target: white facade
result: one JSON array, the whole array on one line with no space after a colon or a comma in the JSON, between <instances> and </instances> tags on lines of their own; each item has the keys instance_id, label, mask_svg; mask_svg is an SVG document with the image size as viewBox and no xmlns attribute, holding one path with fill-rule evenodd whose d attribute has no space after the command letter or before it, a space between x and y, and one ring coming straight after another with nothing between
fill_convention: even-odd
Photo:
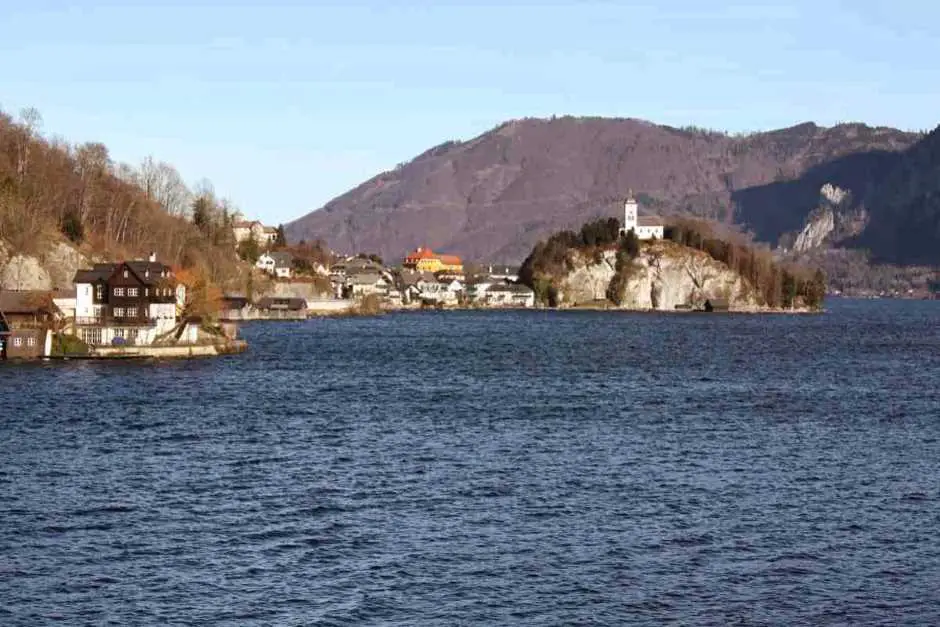
<instances>
[{"instance_id":1,"label":"white facade","mask_svg":"<svg viewBox=\"0 0 940 627\"><path fill-rule=\"evenodd\" d=\"M94 288L92 284L88 283L80 283L76 285L76 297L75 314L76 318L87 318L100 317L102 310L101 305L94 305Z\"/></svg>"},{"instance_id":2,"label":"white facade","mask_svg":"<svg viewBox=\"0 0 940 627\"><path fill-rule=\"evenodd\" d=\"M258 259L255 264L256 267L278 278L290 278L292 275L292 268L289 258L285 258L278 253L273 253L264 252Z\"/></svg>"},{"instance_id":3,"label":"white facade","mask_svg":"<svg viewBox=\"0 0 940 627\"><path fill-rule=\"evenodd\" d=\"M276 241L277 231L275 227L266 227L260 221L246 222L242 221L234 223L233 230L233 234L236 244L240 243L253 238L260 246L264 246L272 244Z\"/></svg>"},{"instance_id":4,"label":"white facade","mask_svg":"<svg viewBox=\"0 0 940 627\"><path fill-rule=\"evenodd\" d=\"M273 274L276 266L276 261L269 253L263 253L258 259L255 264L256 267L266 272Z\"/></svg>"},{"instance_id":5,"label":"white facade","mask_svg":"<svg viewBox=\"0 0 940 627\"><path fill-rule=\"evenodd\" d=\"M641 219L638 215L638 204L631 194L624 203L624 213L623 226L620 233L624 235L632 229L639 240L647 240L655 238L660 239L664 238L664 226L660 220L652 218Z\"/></svg>"},{"instance_id":6,"label":"white facade","mask_svg":"<svg viewBox=\"0 0 940 627\"><path fill-rule=\"evenodd\" d=\"M463 291L463 285L458 281L453 281L449 283L445 283L426 281L418 281L417 287L420 291L420 299L425 301L442 303L447 304L457 304L459 293Z\"/></svg>"},{"instance_id":7,"label":"white facade","mask_svg":"<svg viewBox=\"0 0 940 627\"><path fill-rule=\"evenodd\" d=\"M534 307L535 301L535 293L527 286L515 284L511 285L498 284L489 287L483 294L483 300L486 305L496 307L518 307L529 308Z\"/></svg>"}]
</instances>

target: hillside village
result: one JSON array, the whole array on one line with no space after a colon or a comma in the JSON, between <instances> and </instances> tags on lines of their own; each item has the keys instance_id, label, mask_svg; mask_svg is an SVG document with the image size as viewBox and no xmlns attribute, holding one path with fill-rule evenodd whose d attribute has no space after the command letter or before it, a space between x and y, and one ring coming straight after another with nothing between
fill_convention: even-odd
<instances>
[{"instance_id":1,"label":"hillside village","mask_svg":"<svg viewBox=\"0 0 940 627\"><path fill-rule=\"evenodd\" d=\"M486 307L535 307L535 294L529 287L517 283L517 268L506 266L466 266L461 258L420 247L391 267L374 255L338 256L315 244L286 245L281 228L237 220L232 223L232 237L238 257L252 265L248 276L249 292L222 293L208 283L159 260L154 252L146 258L94 263L77 269L66 284L49 289L0 289L0 359L27 359L57 356L182 356L231 352L242 349L234 323L255 320L299 320L315 316L429 308Z\"/></svg>"},{"instance_id":2,"label":"hillside village","mask_svg":"<svg viewBox=\"0 0 940 627\"><path fill-rule=\"evenodd\" d=\"M265 295L255 298L253 294L239 293L225 295L221 318L231 321L259 319L299 319L314 315L332 314L355 310L365 299L371 299L377 307L388 310L403 309L472 307L481 308L530 308L536 306L536 294L530 287L519 282L518 267L501 265L467 265L459 256L437 252L427 247L418 247L404 256L397 264L387 264L376 255L335 256L325 254L320 244L312 259L307 245L287 246L280 229L257 222L239 221L234 224L236 245L244 252L246 242L259 252L254 259L255 268L266 275L274 283ZM639 240L663 239L665 222L659 216L639 215L639 204L631 189L623 204L622 236L633 231Z\"/></svg>"},{"instance_id":3,"label":"hillside village","mask_svg":"<svg viewBox=\"0 0 940 627\"><path fill-rule=\"evenodd\" d=\"M302 319L309 316L347 313L360 310L363 303L370 303L369 308L386 310L469 307L535 307L535 295L531 289L517 283L517 268L510 266L467 266L459 256L436 252L429 247L418 247L393 264L388 264L376 255L361 254L344 256L324 251L321 245L309 246L304 243L289 247L277 234L279 229L256 222L241 221L234 224L234 237L241 253L250 248L258 252L245 258L268 280L263 293L229 293L224 296L220 316L226 321L243 321L261 319Z\"/></svg>"}]
</instances>

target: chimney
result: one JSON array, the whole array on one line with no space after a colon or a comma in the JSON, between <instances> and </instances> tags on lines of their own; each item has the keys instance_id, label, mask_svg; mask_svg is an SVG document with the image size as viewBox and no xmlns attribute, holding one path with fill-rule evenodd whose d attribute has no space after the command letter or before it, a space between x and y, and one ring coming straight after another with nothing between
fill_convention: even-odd
<instances>
[{"instance_id":1,"label":"chimney","mask_svg":"<svg viewBox=\"0 0 940 627\"><path fill-rule=\"evenodd\" d=\"M155 252L151 252L149 256L149 261L152 262L156 262L157 259L156 254Z\"/></svg>"}]
</instances>

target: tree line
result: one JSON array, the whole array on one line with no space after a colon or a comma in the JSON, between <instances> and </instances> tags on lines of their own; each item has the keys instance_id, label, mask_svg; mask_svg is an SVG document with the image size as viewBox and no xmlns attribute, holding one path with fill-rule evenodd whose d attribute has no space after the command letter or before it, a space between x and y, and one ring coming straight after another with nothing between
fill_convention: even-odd
<instances>
[{"instance_id":1,"label":"tree line","mask_svg":"<svg viewBox=\"0 0 940 627\"><path fill-rule=\"evenodd\" d=\"M114 162L105 145L95 142L72 144L56 138L48 139L41 134L42 118L36 109L25 109L15 118L0 110L0 237L11 254L41 254L55 241L66 238L87 253L112 258L124 258L154 252L166 263L188 268L197 268L215 283L220 283L238 274L231 226L238 211L229 201L217 197L209 182L202 182L190 188L173 166L148 157L137 166Z\"/></svg>"},{"instance_id":2,"label":"tree line","mask_svg":"<svg viewBox=\"0 0 940 627\"><path fill-rule=\"evenodd\" d=\"M692 219L678 219L665 228L664 237L682 245L705 252L714 259L727 265L750 282L758 291L767 307L788 308L802 306L817 309L821 307L827 288L826 278L823 272L796 265L777 262L769 251L758 249L743 240L729 234L717 235L711 225L704 221Z\"/></svg>"}]
</instances>

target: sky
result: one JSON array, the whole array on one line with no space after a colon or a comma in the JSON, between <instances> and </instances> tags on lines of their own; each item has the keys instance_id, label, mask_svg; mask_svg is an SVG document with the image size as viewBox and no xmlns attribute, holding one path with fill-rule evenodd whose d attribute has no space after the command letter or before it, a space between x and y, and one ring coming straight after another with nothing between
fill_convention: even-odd
<instances>
[{"instance_id":1,"label":"sky","mask_svg":"<svg viewBox=\"0 0 940 627\"><path fill-rule=\"evenodd\" d=\"M934 129L940 117L940 3L899 0L729 2L686 0L652 2L386 1L307 2L125 1L0 0L0 108L14 115L24 107L35 107L43 115L42 133L75 142L100 141L109 147L113 160L136 164L148 156L173 164L190 184L207 179L248 217L274 224L296 219L369 178L449 139L469 139L509 119L569 114L641 118L673 126L693 125L734 132L765 130L812 120L826 126L850 120L914 130Z\"/></svg>"}]
</instances>

